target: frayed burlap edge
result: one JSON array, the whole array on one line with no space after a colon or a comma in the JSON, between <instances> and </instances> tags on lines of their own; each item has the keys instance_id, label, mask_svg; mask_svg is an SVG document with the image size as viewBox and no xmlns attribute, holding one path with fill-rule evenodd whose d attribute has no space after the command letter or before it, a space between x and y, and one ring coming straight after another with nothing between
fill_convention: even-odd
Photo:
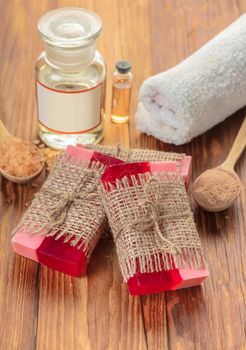
<instances>
[{"instance_id":1,"label":"frayed burlap edge","mask_svg":"<svg viewBox=\"0 0 246 350\"><path fill-rule=\"evenodd\" d=\"M134 175L116 181L116 186L107 183L107 190L102 184L100 187L103 205L106 212L115 242L120 266L124 281L126 281L137 273L148 273L176 268L206 269L206 264L200 239L197 232L189 204L182 177L177 174L164 173L151 175L148 173L144 174ZM144 188L147 182L153 178L157 179L163 190L169 185L173 193L166 193L166 197L162 199L160 205L165 206L166 199L169 198L169 204L174 200L182 200L181 206L185 217L181 218L183 212L176 212L173 216L168 213L166 222L161 224L161 230L165 237L167 232L175 227L173 220L178 220L179 228L175 230L176 238L169 234L165 240L162 249L156 245L154 247L155 236L153 233L155 221L152 224L147 231L139 233L138 229L129 229L132 223L133 211L137 212L136 207L136 201L140 198L144 197ZM150 237L147 244L152 246L148 248L144 247L144 253L136 248L139 241L143 241L143 234ZM143 222L145 220L147 209L142 211ZM176 251L173 250L169 243L174 243ZM150 197L156 194L153 189L151 196ZM138 190L132 191L133 186ZM150 200L145 195L146 201ZM141 220L139 219L141 229ZM130 207L125 210L128 205Z\"/></svg>"},{"instance_id":2,"label":"frayed burlap edge","mask_svg":"<svg viewBox=\"0 0 246 350\"><path fill-rule=\"evenodd\" d=\"M119 144L113 145L103 145L100 144L96 145L85 146L96 151L103 153L107 155L113 156L123 161L130 162L158 161L171 161L180 162L186 154L181 154L173 152L167 152L148 149L128 148L123 146Z\"/></svg>"},{"instance_id":3,"label":"frayed burlap edge","mask_svg":"<svg viewBox=\"0 0 246 350\"><path fill-rule=\"evenodd\" d=\"M106 166L100 162L92 162L83 160L79 160L71 155L63 154L58 159L53 169L41 189L35 196L30 206L24 214L20 222L12 234L18 233L28 235L37 235L49 237L53 237L57 240L63 238L64 242L83 250L89 257L101 236L106 225L106 218L98 191L98 182ZM80 198L78 190L86 175L90 175L86 184L86 190L97 182L92 192L87 192L84 197ZM54 206L58 211L59 217L59 210L66 210L65 220L59 224L50 217L50 213L54 210ZM62 207L59 202L62 199L58 196L67 192L69 195L65 198ZM93 172L98 174L96 179L90 176ZM74 200L78 194L78 204ZM89 196L93 193L93 198ZM54 200L56 205L52 205Z\"/></svg>"}]
</instances>

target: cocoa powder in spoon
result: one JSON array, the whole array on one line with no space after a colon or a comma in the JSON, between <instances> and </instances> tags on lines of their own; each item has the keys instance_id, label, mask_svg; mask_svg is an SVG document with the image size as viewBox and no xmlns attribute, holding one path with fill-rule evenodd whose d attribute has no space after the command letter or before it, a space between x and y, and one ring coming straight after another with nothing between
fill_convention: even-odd
<instances>
[{"instance_id":1,"label":"cocoa powder in spoon","mask_svg":"<svg viewBox=\"0 0 246 350\"><path fill-rule=\"evenodd\" d=\"M193 186L193 194L194 198L199 205L209 211L218 211L223 210L228 207L232 204L239 194L241 190L241 183L237 175L234 171L227 170L223 168L218 167L206 171L199 177L198 177Z\"/></svg>"}]
</instances>

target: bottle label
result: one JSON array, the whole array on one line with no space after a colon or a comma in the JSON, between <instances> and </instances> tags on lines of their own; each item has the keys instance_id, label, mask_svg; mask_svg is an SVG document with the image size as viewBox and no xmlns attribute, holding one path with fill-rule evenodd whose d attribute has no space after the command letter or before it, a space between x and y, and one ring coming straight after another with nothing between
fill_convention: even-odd
<instances>
[{"instance_id":1,"label":"bottle label","mask_svg":"<svg viewBox=\"0 0 246 350\"><path fill-rule=\"evenodd\" d=\"M41 124L52 131L64 133L80 133L87 132L97 127L101 122L101 105L102 83L90 89L78 91L63 91L50 88L37 81L37 90L38 110L39 120Z\"/></svg>"}]
</instances>

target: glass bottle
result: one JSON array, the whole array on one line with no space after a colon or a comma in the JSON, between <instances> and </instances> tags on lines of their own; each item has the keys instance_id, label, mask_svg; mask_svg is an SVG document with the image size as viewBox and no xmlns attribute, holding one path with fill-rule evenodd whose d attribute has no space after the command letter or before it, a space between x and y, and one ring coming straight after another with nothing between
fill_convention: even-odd
<instances>
[{"instance_id":1,"label":"glass bottle","mask_svg":"<svg viewBox=\"0 0 246 350\"><path fill-rule=\"evenodd\" d=\"M113 84L112 99L111 118L113 122L120 124L128 122L129 118L130 107L131 91L132 79L131 66L129 62L125 61L120 61L116 63L116 70L113 75Z\"/></svg>"},{"instance_id":2,"label":"glass bottle","mask_svg":"<svg viewBox=\"0 0 246 350\"><path fill-rule=\"evenodd\" d=\"M38 28L40 35L44 42L45 50L39 57L36 63L37 95L39 126L39 134L42 141L52 148L59 149L65 148L70 144L85 143L99 143L103 136L105 92L105 82L106 70L104 60L96 48L95 42L102 29L102 21L97 15L90 11L80 8L62 8L48 12L39 19Z\"/></svg>"}]
</instances>

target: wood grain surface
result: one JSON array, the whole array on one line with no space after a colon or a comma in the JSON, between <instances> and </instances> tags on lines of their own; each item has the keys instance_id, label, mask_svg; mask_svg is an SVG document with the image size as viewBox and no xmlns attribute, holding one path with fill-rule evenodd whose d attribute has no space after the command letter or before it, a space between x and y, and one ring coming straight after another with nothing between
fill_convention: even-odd
<instances>
[{"instance_id":1,"label":"wood grain surface","mask_svg":"<svg viewBox=\"0 0 246 350\"><path fill-rule=\"evenodd\" d=\"M86 277L76 279L48 269L13 253L10 242L10 233L18 221L37 188L31 186L15 185L1 178L0 209L0 349L7 350L85 350L90 349L94 350L191 349L199 350L220 349L246 349L245 328L246 324L245 257L246 253L245 232L245 192L246 158L243 154L236 168L244 186L241 195L233 207L226 211L214 214L195 209L195 217L209 265L210 277L203 286L143 297L130 297L122 280L110 235L101 240L94 253ZM109 115L111 95L111 78L115 61L122 58L131 61L133 68L134 82L130 123L126 125L113 125L107 116L105 142L109 144L119 142L126 146L139 146L162 150L175 150L193 155L193 179L206 169L217 165L225 159L241 123L246 109L240 111L208 132L182 147L167 145L153 138L139 133L135 127L134 116L140 84L149 76L168 69L197 49L246 10L246 0L89 0L85 1L53 0L0 0L0 78L1 118L11 132L20 137L33 140L37 133L34 68L35 60L43 48L35 27L38 19L47 10L65 6L81 6L95 11L103 18L104 30L98 42L98 48L106 59L108 68L107 87L107 110Z\"/></svg>"}]
</instances>

